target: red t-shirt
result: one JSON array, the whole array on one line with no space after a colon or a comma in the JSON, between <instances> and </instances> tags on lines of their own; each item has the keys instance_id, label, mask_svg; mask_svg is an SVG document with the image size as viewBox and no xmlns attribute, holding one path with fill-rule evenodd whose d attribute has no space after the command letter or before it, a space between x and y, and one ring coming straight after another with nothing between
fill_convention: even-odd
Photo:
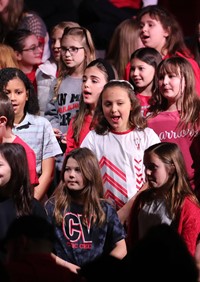
<instances>
[{"instance_id":1,"label":"red t-shirt","mask_svg":"<svg viewBox=\"0 0 200 282\"><path fill-rule=\"evenodd\" d=\"M79 147L83 140L90 130L90 127L89 129L92 120L92 116L90 115L86 115L84 119L84 123L79 136L79 143L76 143L73 137L74 132L73 129L72 124L74 120L74 118L72 118L69 124L67 132L67 143L66 154L70 152L72 150Z\"/></svg>"},{"instance_id":2,"label":"red t-shirt","mask_svg":"<svg viewBox=\"0 0 200 282\"><path fill-rule=\"evenodd\" d=\"M136 9L140 9L142 6L142 1L140 0L133 0L135 1L131 0L110 0L108 1L114 5L112 6L114 6L118 8L124 8L126 7Z\"/></svg>"},{"instance_id":3,"label":"red t-shirt","mask_svg":"<svg viewBox=\"0 0 200 282\"><path fill-rule=\"evenodd\" d=\"M195 254L197 238L200 233L200 208L188 198L186 198L183 203L183 204L178 225L178 232L181 236L186 244L186 245L188 249L192 255L193 257Z\"/></svg>"},{"instance_id":4,"label":"red t-shirt","mask_svg":"<svg viewBox=\"0 0 200 282\"><path fill-rule=\"evenodd\" d=\"M26 73L26 75L32 83L37 94L37 86L36 77L36 73L37 67L35 66L30 73Z\"/></svg>"},{"instance_id":5,"label":"red t-shirt","mask_svg":"<svg viewBox=\"0 0 200 282\"><path fill-rule=\"evenodd\" d=\"M31 185L32 183L34 186L39 184L39 182L36 170L36 159L35 152L29 147L27 143L26 143L18 136L16 136L13 142L13 143L20 144L23 146L26 152L28 163L29 173Z\"/></svg>"}]
</instances>

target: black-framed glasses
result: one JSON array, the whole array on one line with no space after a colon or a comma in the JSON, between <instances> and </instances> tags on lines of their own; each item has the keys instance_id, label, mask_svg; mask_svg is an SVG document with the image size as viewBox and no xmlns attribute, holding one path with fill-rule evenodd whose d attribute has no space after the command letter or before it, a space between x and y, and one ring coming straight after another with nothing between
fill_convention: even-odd
<instances>
[{"instance_id":1,"label":"black-framed glasses","mask_svg":"<svg viewBox=\"0 0 200 282\"><path fill-rule=\"evenodd\" d=\"M23 49L20 51L32 51L34 54L38 49L42 49L43 48L43 44L39 43L38 45L33 45L33 46L29 48Z\"/></svg>"},{"instance_id":2,"label":"black-framed glasses","mask_svg":"<svg viewBox=\"0 0 200 282\"><path fill-rule=\"evenodd\" d=\"M66 54L67 50L71 55L73 55L77 53L79 49L84 49L84 47L78 47L72 46L68 48L67 48L63 46L61 46L61 53Z\"/></svg>"}]
</instances>

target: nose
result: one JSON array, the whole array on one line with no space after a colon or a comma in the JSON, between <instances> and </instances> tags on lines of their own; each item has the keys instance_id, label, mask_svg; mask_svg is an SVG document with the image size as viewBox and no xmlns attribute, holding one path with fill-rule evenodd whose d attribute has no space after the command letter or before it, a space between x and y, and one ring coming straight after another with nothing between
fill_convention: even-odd
<instances>
[{"instance_id":1,"label":"nose","mask_svg":"<svg viewBox=\"0 0 200 282\"><path fill-rule=\"evenodd\" d=\"M7 95L11 101L14 100L15 100L15 93L14 92L7 94Z\"/></svg>"},{"instance_id":2,"label":"nose","mask_svg":"<svg viewBox=\"0 0 200 282\"><path fill-rule=\"evenodd\" d=\"M69 177L71 178L74 178L75 172L73 169L71 170L70 171Z\"/></svg>"},{"instance_id":3,"label":"nose","mask_svg":"<svg viewBox=\"0 0 200 282\"><path fill-rule=\"evenodd\" d=\"M169 83L169 77L168 76L164 76L163 81L164 86L165 85Z\"/></svg>"},{"instance_id":4,"label":"nose","mask_svg":"<svg viewBox=\"0 0 200 282\"><path fill-rule=\"evenodd\" d=\"M113 104L111 108L111 112L113 113L117 111L117 105Z\"/></svg>"},{"instance_id":5,"label":"nose","mask_svg":"<svg viewBox=\"0 0 200 282\"><path fill-rule=\"evenodd\" d=\"M151 170L147 168L145 170L146 175L151 175Z\"/></svg>"},{"instance_id":6,"label":"nose","mask_svg":"<svg viewBox=\"0 0 200 282\"><path fill-rule=\"evenodd\" d=\"M55 39L54 48L56 48L60 49L61 45L60 44L60 40L57 39L56 41Z\"/></svg>"},{"instance_id":7,"label":"nose","mask_svg":"<svg viewBox=\"0 0 200 282\"><path fill-rule=\"evenodd\" d=\"M134 76L138 75L139 73L138 69L136 68L131 70L131 75Z\"/></svg>"},{"instance_id":8,"label":"nose","mask_svg":"<svg viewBox=\"0 0 200 282\"><path fill-rule=\"evenodd\" d=\"M140 26L140 30L139 34L144 33L147 29L147 25L146 24L142 24L144 25Z\"/></svg>"},{"instance_id":9,"label":"nose","mask_svg":"<svg viewBox=\"0 0 200 282\"><path fill-rule=\"evenodd\" d=\"M83 83L83 89L87 88L89 83L88 84L88 80L85 80Z\"/></svg>"}]
</instances>

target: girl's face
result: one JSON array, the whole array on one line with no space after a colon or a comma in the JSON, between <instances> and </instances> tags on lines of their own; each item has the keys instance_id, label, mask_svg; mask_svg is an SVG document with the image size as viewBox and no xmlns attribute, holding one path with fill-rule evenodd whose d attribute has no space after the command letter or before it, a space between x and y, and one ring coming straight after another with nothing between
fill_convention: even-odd
<instances>
[{"instance_id":1,"label":"girl's face","mask_svg":"<svg viewBox=\"0 0 200 282\"><path fill-rule=\"evenodd\" d=\"M161 53L161 51L166 42L166 39L169 35L169 33L166 29L165 31L160 21L155 19L151 18L149 14L145 14L141 19L140 24L140 37L144 46L149 47L155 48L157 51Z\"/></svg>"},{"instance_id":2,"label":"girl's face","mask_svg":"<svg viewBox=\"0 0 200 282\"><path fill-rule=\"evenodd\" d=\"M60 60L61 54L60 48L61 46L61 40L63 32L63 29L59 28L57 28L53 33L51 37L51 48L52 54L56 62L58 62Z\"/></svg>"},{"instance_id":3,"label":"girl's face","mask_svg":"<svg viewBox=\"0 0 200 282\"><path fill-rule=\"evenodd\" d=\"M72 158L69 158L67 161L64 174L64 180L66 185L68 189L77 191L81 190L85 187L83 179L82 173L78 164L76 160Z\"/></svg>"},{"instance_id":4,"label":"girl's face","mask_svg":"<svg viewBox=\"0 0 200 282\"><path fill-rule=\"evenodd\" d=\"M185 79L181 77L180 72L178 74L172 73L167 73L163 76L159 76L159 88L162 95L168 100L168 104L170 105L176 103L181 96L184 91L185 85Z\"/></svg>"},{"instance_id":5,"label":"girl's face","mask_svg":"<svg viewBox=\"0 0 200 282\"><path fill-rule=\"evenodd\" d=\"M0 187L4 187L9 181L11 177L11 169L8 163L4 157L0 154Z\"/></svg>"},{"instance_id":6,"label":"girl's face","mask_svg":"<svg viewBox=\"0 0 200 282\"><path fill-rule=\"evenodd\" d=\"M106 119L114 131L118 132L122 132L126 131L130 129L129 121L129 117L132 106L131 105L131 101L127 92L128 91L123 88L118 86L108 87L103 93L102 96L102 106L104 115Z\"/></svg>"},{"instance_id":7,"label":"girl's face","mask_svg":"<svg viewBox=\"0 0 200 282\"><path fill-rule=\"evenodd\" d=\"M144 163L145 169L146 179L148 182L150 187L153 188L158 188L166 184L169 178L169 172L165 164L160 160L156 154L151 153L147 153L144 157Z\"/></svg>"},{"instance_id":8,"label":"girl's face","mask_svg":"<svg viewBox=\"0 0 200 282\"><path fill-rule=\"evenodd\" d=\"M0 13L4 12L6 9L9 3L9 0L1 0L0 3Z\"/></svg>"},{"instance_id":9,"label":"girl's face","mask_svg":"<svg viewBox=\"0 0 200 282\"><path fill-rule=\"evenodd\" d=\"M15 115L16 116L21 117L19 116L24 116L24 110L27 99L28 101L28 96L25 85L21 79L16 77L9 81L5 87L4 91L10 99L12 103Z\"/></svg>"},{"instance_id":10,"label":"girl's face","mask_svg":"<svg viewBox=\"0 0 200 282\"><path fill-rule=\"evenodd\" d=\"M20 52L16 52L17 56L17 61L18 59L19 63L25 66L31 66L38 65L41 63L43 48L41 44L39 44L39 42L36 36L34 35L29 35L24 41L24 46L22 51Z\"/></svg>"},{"instance_id":11,"label":"girl's face","mask_svg":"<svg viewBox=\"0 0 200 282\"><path fill-rule=\"evenodd\" d=\"M98 67L94 66L86 69L83 76L82 93L84 102L87 104L90 104L92 109L94 109L95 108L100 94L104 86L107 82L104 72L99 69Z\"/></svg>"},{"instance_id":12,"label":"girl's face","mask_svg":"<svg viewBox=\"0 0 200 282\"><path fill-rule=\"evenodd\" d=\"M130 77L134 83L137 88L141 88L149 86L151 87L153 83L153 79L155 74L155 68L152 66L142 61L137 58L135 58L131 60L131 64Z\"/></svg>"},{"instance_id":13,"label":"girl's face","mask_svg":"<svg viewBox=\"0 0 200 282\"><path fill-rule=\"evenodd\" d=\"M63 60L65 64L68 68L78 68L82 69L84 67L85 59L85 52L84 48L81 43L79 37L78 37L71 35L66 35L68 36L64 36L61 42L61 55Z\"/></svg>"}]
</instances>

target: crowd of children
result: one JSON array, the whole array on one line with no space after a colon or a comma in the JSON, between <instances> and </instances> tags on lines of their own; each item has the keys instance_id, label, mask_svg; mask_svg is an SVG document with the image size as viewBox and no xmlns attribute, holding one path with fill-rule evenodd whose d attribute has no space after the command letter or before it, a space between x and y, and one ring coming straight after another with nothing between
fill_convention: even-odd
<instances>
[{"instance_id":1,"label":"crowd of children","mask_svg":"<svg viewBox=\"0 0 200 282\"><path fill-rule=\"evenodd\" d=\"M110 273L113 266L120 266L113 278L119 282L126 271L130 273L133 267L131 257L136 264L141 246L156 227L168 226L181 241L180 247L188 262L188 274L191 270L191 281L197 280L199 267L198 248L200 233L200 167L199 163L200 151L200 73L197 44L194 51L187 46L180 26L174 15L159 5L143 5L132 18L123 19L116 27L103 56L99 56L95 44L95 36L84 26L72 21L60 21L48 31L42 19L36 12L25 10L24 1L9 0L0 5L0 223L0 270L5 267L3 275L8 272L7 282L18 282L21 274L25 280L32 273L26 262L31 260L38 272L33 275L45 277L49 260L56 270L51 272L53 278L60 270L60 281L64 281L64 275L68 276L70 281L85 282L94 281L89 269L104 267L103 260L110 262ZM44 263L43 273L36 259ZM102 274L95 280L100 281ZM31 226L28 233L26 226ZM20 241L21 251L18 247Z\"/></svg>"}]
</instances>

